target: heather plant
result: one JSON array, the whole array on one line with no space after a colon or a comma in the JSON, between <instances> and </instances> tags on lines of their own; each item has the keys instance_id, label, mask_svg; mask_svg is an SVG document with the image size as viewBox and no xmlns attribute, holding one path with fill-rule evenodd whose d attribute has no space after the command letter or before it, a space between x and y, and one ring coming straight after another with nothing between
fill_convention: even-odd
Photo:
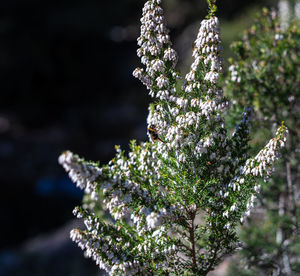
<instances>
[{"instance_id":1,"label":"heather plant","mask_svg":"<svg viewBox=\"0 0 300 276\"><path fill-rule=\"evenodd\" d=\"M241 41L233 43L232 48L235 54L235 58L229 60L230 64L226 87L227 94L235 99L235 104L233 104L234 114L238 114L245 105L254 107L255 123L253 129L253 134L255 138L254 148L261 144L264 137L270 136L283 119L290 131L289 138L277 169L267 185L263 185L261 196L258 201L257 211L249 219L242 229L240 236L244 244L243 248L240 252L240 265L235 264L232 268L232 275L295 275L300 272L300 238L299 234L300 208L299 200L300 196L300 165L300 91L299 87L300 73L300 41L299 22L288 20L291 16L287 13L288 1L279 1L279 13L265 9L259 15L254 24L244 35Z\"/></svg>"},{"instance_id":2,"label":"heather plant","mask_svg":"<svg viewBox=\"0 0 300 276\"><path fill-rule=\"evenodd\" d=\"M71 237L85 252L87 256L93 258L101 269L105 269L111 275L205 275L210 271L226 256L240 246L235 229L249 213L259 188L257 179L262 178L266 181L272 173L273 165L285 143L287 130L283 123L278 129L274 137L253 157L249 157L249 143L251 108L246 108L239 123L230 135L226 129L224 116L230 101L224 97L222 88L218 84L222 70L221 45L218 19L215 14L216 10L215 0L208 0L208 15L201 23L198 35L195 41L193 52L194 62L183 80L176 70L177 55L171 44L168 30L165 24L160 0L149 0L144 5L137 53L144 68L137 68L133 73L147 88L154 101L149 107L148 130L150 141L138 144L135 140L130 142L130 150L127 154L116 145L116 156L106 165L86 161L69 151L63 153L58 159L72 179L89 197L89 203L74 209L74 214L85 221L86 229L75 229L71 231ZM113 219L112 223L101 219L97 212L101 200Z\"/></svg>"}]
</instances>

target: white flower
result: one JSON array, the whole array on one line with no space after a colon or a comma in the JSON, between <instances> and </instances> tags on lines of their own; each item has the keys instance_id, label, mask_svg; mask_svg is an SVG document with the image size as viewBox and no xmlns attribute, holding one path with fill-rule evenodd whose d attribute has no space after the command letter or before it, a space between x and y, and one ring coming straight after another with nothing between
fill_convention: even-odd
<instances>
[{"instance_id":1,"label":"white flower","mask_svg":"<svg viewBox=\"0 0 300 276\"><path fill-rule=\"evenodd\" d=\"M158 213L152 212L146 217L146 221L148 228L153 229L154 229L161 225L162 221L162 220L161 216Z\"/></svg>"},{"instance_id":2,"label":"white flower","mask_svg":"<svg viewBox=\"0 0 300 276\"><path fill-rule=\"evenodd\" d=\"M211 71L209 72L205 75L204 80L208 81L215 84L215 82L216 84L219 78L219 74L217 72Z\"/></svg>"},{"instance_id":3,"label":"white flower","mask_svg":"<svg viewBox=\"0 0 300 276\"><path fill-rule=\"evenodd\" d=\"M229 213L227 209L223 214L223 217L227 217L228 218L229 217Z\"/></svg>"},{"instance_id":4,"label":"white flower","mask_svg":"<svg viewBox=\"0 0 300 276\"><path fill-rule=\"evenodd\" d=\"M169 48L164 51L164 57L163 57L165 61L177 61L177 55L176 51L169 47Z\"/></svg>"},{"instance_id":5,"label":"white flower","mask_svg":"<svg viewBox=\"0 0 300 276\"><path fill-rule=\"evenodd\" d=\"M275 34L275 38L274 36L275 40L280 40L284 37L283 36L282 34L277 34L279 33Z\"/></svg>"},{"instance_id":6,"label":"white flower","mask_svg":"<svg viewBox=\"0 0 300 276\"><path fill-rule=\"evenodd\" d=\"M230 211L232 211L232 212L236 210L236 204L235 203L231 206Z\"/></svg>"},{"instance_id":7,"label":"white flower","mask_svg":"<svg viewBox=\"0 0 300 276\"><path fill-rule=\"evenodd\" d=\"M164 72L164 62L161 60L158 59L152 62L152 66L154 71L163 72Z\"/></svg>"},{"instance_id":8,"label":"white flower","mask_svg":"<svg viewBox=\"0 0 300 276\"><path fill-rule=\"evenodd\" d=\"M162 75L163 76L161 76L156 79L157 85L160 89L161 88L166 87L169 83L168 77L167 79L166 77Z\"/></svg>"}]
</instances>

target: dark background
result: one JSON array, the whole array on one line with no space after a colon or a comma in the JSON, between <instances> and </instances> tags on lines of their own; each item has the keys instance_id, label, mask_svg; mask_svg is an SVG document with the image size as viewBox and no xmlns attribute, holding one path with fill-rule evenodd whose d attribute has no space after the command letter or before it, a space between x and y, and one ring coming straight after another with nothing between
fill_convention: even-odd
<instances>
[{"instance_id":1,"label":"dark background","mask_svg":"<svg viewBox=\"0 0 300 276\"><path fill-rule=\"evenodd\" d=\"M104 163L110 160L114 153L114 144L120 144L125 150L130 139L145 140L147 108L150 99L145 88L132 76L132 72L139 63L136 53L136 39L139 34L139 21L144 0L117 0L113 1L91 0L64 0L32 1L9 0L0 2L0 178L1 188L0 211L0 275L96 275L97 269L95 265L84 259L80 250L69 241L69 231L77 222L73 221L72 208L81 202L82 193L69 179L64 171L58 164L57 159L62 151L68 149L86 158ZM183 71L191 52L192 42L195 38L200 21L205 15L206 7L203 0L165 0L164 4L168 25L171 29L171 37L180 57L179 66ZM245 27L252 19L249 11L257 10L264 5L276 5L277 1L223 0L219 4L219 16L224 24L225 55L229 53L228 42L240 35L241 25L237 22L244 22Z\"/></svg>"}]
</instances>

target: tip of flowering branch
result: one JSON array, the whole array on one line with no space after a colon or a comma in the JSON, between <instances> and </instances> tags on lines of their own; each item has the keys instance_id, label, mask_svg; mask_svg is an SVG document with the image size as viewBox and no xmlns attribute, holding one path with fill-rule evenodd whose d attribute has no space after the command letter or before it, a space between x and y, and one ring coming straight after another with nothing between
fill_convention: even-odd
<instances>
[{"instance_id":1,"label":"tip of flowering branch","mask_svg":"<svg viewBox=\"0 0 300 276\"><path fill-rule=\"evenodd\" d=\"M63 165L67 162L70 162L71 158L72 160L73 154L71 151L67 150L65 151L63 151L59 157L58 160L59 164Z\"/></svg>"},{"instance_id":2,"label":"tip of flowering branch","mask_svg":"<svg viewBox=\"0 0 300 276\"><path fill-rule=\"evenodd\" d=\"M216 0L207 0L208 6L208 13L207 18L211 18L211 17L215 16L216 10L217 12Z\"/></svg>"},{"instance_id":3,"label":"tip of flowering branch","mask_svg":"<svg viewBox=\"0 0 300 276\"><path fill-rule=\"evenodd\" d=\"M282 121L282 123L280 127L278 128L277 133L282 134L287 134L288 132L288 130L286 126L284 121Z\"/></svg>"}]
</instances>

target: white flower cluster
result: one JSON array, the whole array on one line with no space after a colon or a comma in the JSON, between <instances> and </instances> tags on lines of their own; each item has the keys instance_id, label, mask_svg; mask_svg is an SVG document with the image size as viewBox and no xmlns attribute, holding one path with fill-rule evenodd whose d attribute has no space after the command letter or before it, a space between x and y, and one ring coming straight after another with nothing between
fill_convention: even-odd
<instances>
[{"instance_id":1,"label":"white flower cluster","mask_svg":"<svg viewBox=\"0 0 300 276\"><path fill-rule=\"evenodd\" d=\"M225 110L229 107L229 102L218 99L212 99L207 95L205 98L205 100L195 98L191 100L191 106L199 108L199 115L202 116L206 116L208 120L209 120L212 114L217 111L221 111L221 112Z\"/></svg>"},{"instance_id":2,"label":"white flower cluster","mask_svg":"<svg viewBox=\"0 0 300 276\"><path fill-rule=\"evenodd\" d=\"M157 229L165 223L165 221L169 221L167 222L173 221L176 219L175 210L179 211L181 209L179 206L175 207L176 206L171 206L167 208L157 209L157 206L154 205L152 209L144 207L143 207L137 212L131 212L131 214L130 218L133 223L139 231L139 234L145 233L145 231L153 231Z\"/></svg>"},{"instance_id":3,"label":"white flower cluster","mask_svg":"<svg viewBox=\"0 0 300 276\"><path fill-rule=\"evenodd\" d=\"M170 220L174 219L174 213L175 207L165 208L155 211L157 208L155 204L155 201L147 189L141 187L137 182L130 180L131 176L130 168L135 167L143 176L151 175L148 179L150 186L156 180L156 176L160 176L158 172L161 168L161 163L156 161L156 155L164 150L159 148L164 145L162 144L156 148L154 144L150 145L156 149L140 147L140 152L130 152L128 160L122 157L122 153L119 148L117 148L116 163L111 162L110 166L107 169L109 174L112 176L109 181L104 181L100 188L102 189L104 197L104 201L105 206L109 211L115 220L130 216L131 220L137 229L142 229L146 223L146 228L154 229L160 226L166 217ZM129 206L137 199L142 202L146 206L150 206L147 208L142 208L137 212L133 211ZM145 181L144 176L139 182ZM144 222L144 217L146 218L146 222ZM126 180L124 180L124 176L126 176Z\"/></svg>"},{"instance_id":4,"label":"white flower cluster","mask_svg":"<svg viewBox=\"0 0 300 276\"><path fill-rule=\"evenodd\" d=\"M133 74L136 78L140 79L145 86L150 90L149 94L153 97L155 96L161 99L167 99L172 91L170 88L170 73L175 80L178 76L173 69L177 62L177 54L175 50L171 48L171 44L169 36L169 31L164 22L163 10L159 5L161 1L159 0L149 0L144 6L143 11L143 15L141 19L141 33L138 39L138 44L140 47L137 51L137 55L141 58L141 62L146 66L146 69L138 68L134 70Z\"/></svg>"},{"instance_id":5,"label":"white flower cluster","mask_svg":"<svg viewBox=\"0 0 300 276\"><path fill-rule=\"evenodd\" d=\"M247 160L244 165L240 168L240 174L235 176L229 183L228 187L232 189L233 192L237 191L240 193L243 185L249 178L258 176L263 177L265 181L269 177L273 170L274 163L279 157L279 153L281 148L285 146L286 139L288 132L284 127L280 127L277 131L275 138L271 139L267 145L258 153L256 157ZM254 195L260 191L260 185L256 184L253 189L254 194L252 194L246 205L246 211L242 215L240 219L242 223L246 217L250 215L251 209L254 205L255 198L257 197ZM245 125L249 124L249 116L251 116L252 111L251 109L247 109L244 114L244 116L241 125ZM229 210L227 209L223 214L223 216L228 218L230 215L230 213L235 211L238 205L233 205ZM234 136L241 137L240 133L236 132ZM224 194L224 198L229 196L229 191ZM247 127L244 131L248 131Z\"/></svg>"},{"instance_id":6,"label":"white flower cluster","mask_svg":"<svg viewBox=\"0 0 300 276\"><path fill-rule=\"evenodd\" d=\"M214 143L214 141L213 137L205 137L205 138L200 140L197 144L194 151L195 155L200 157L202 154L206 154L208 152L208 148ZM217 135L215 132L213 135Z\"/></svg>"},{"instance_id":7,"label":"white flower cluster","mask_svg":"<svg viewBox=\"0 0 300 276\"><path fill-rule=\"evenodd\" d=\"M237 69L238 69L237 65L230 65L228 69L230 73L231 79L231 81L239 83L241 82L241 78L238 73Z\"/></svg>"},{"instance_id":8,"label":"white flower cluster","mask_svg":"<svg viewBox=\"0 0 300 276\"><path fill-rule=\"evenodd\" d=\"M83 234L80 230L76 229L72 229L70 233L70 237L73 241L77 243L79 247L83 250L86 250L86 255L92 258L96 263L98 265L100 269L105 269L103 270L109 271L109 266L99 258L98 251L102 249L103 248L99 246L98 238L96 235L92 236L93 235L87 235Z\"/></svg>"},{"instance_id":9,"label":"white flower cluster","mask_svg":"<svg viewBox=\"0 0 300 276\"><path fill-rule=\"evenodd\" d=\"M185 84L184 88L187 93L191 92L196 89L200 89L201 85L201 79L196 75L199 74L199 65L203 64L206 69L206 73L204 79L209 84L216 84L219 78L219 74L222 70L222 60L220 56L221 47L220 45L219 22L217 17L213 17L202 21L195 44L193 52L193 56L195 59L191 66L191 70L186 76L187 85Z\"/></svg>"},{"instance_id":10,"label":"white flower cluster","mask_svg":"<svg viewBox=\"0 0 300 276\"><path fill-rule=\"evenodd\" d=\"M137 197L141 198L147 203L151 202L151 198L149 195L147 190L143 190L135 183L128 181L123 182L119 179L114 181L112 186L110 183L109 185L105 184L102 186L105 191L105 196L107 196L104 200L105 207L110 211L115 220L117 220L129 214L130 210L127 206L133 201L132 194L133 194ZM111 191L112 192L108 195L107 194Z\"/></svg>"},{"instance_id":11,"label":"white flower cluster","mask_svg":"<svg viewBox=\"0 0 300 276\"><path fill-rule=\"evenodd\" d=\"M188 145L194 142L195 136L185 134L188 132L187 128L192 127L197 130L203 122L203 117L210 120L218 113L223 111L228 108L229 102L224 100L222 89L218 88L216 84L222 69L220 53L221 49L220 43L219 22L215 16L201 22L198 36L195 42L195 48L193 54L195 61L191 66L191 70L186 76L186 83L182 88L187 92L196 92L194 98L190 100L184 96L178 96L174 87L168 87L170 83L170 77L165 74L165 61L147 56L150 50L148 49L153 41L149 39L148 33L145 29L151 30L153 35L157 34L156 22L160 21L155 19L155 9L160 10L157 5L156 1L150 1L146 3L143 13L141 32L138 42L140 46L138 54L141 58L142 63L146 64L146 72L139 68L137 68L134 74L146 84L150 90L150 94L157 97L162 100L168 100L170 114L175 120L176 124L170 124L166 117L165 110L159 104L155 106L155 110L149 113L148 124L157 126L166 141L170 143L168 148L180 149L184 145ZM204 79L200 75L201 68L199 66L201 62L205 64L206 72ZM184 162L185 158L183 153L179 151L175 154ZM222 125L222 119L217 116L213 119ZM153 87L159 87L155 95ZM201 93L205 95L205 98L200 98ZM160 30L167 30L164 26ZM172 66L175 67L175 58Z\"/></svg>"},{"instance_id":12,"label":"white flower cluster","mask_svg":"<svg viewBox=\"0 0 300 276\"><path fill-rule=\"evenodd\" d=\"M251 194L250 198L249 199L246 204L246 211L244 211L240 217L240 221L242 224L245 219L245 218L249 216L251 212L251 210L254 206L254 203L256 198L256 194ZM236 177L229 183L228 187L232 189L233 191L237 191L241 194L241 187L245 182L245 178L241 176L237 177ZM233 215L239 210L242 205L240 202L235 202L232 204L230 208L226 209L223 213L223 217L229 218ZM255 185L254 190L255 193L259 192L260 188L260 186L259 185ZM224 197L228 197L229 193L227 191Z\"/></svg>"},{"instance_id":13,"label":"white flower cluster","mask_svg":"<svg viewBox=\"0 0 300 276\"><path fill-rule=\"evenodd\" d=\"M164 208L162 211L161 209L159 213L155 212L151 212L146 218L146 222L149 229L155 229L160 226L162 225L163 221L164 214L165 216L167 212Z\"/></svg>"},{"instance_id":14,"label":"white flower cluster","mask_svg":"<svg viewBox=\"0 0 300 276\"><path fill-rule=\"evenodd\" d=\"M170 112L176 123L168 126L167 131L164 131L164 138L169 144L169 149L176 149L176 155L182 162L186 162L185 154L181 151L185 145L190 146L195 145L195 155L199 157L199 152L203 151L205 147L201 146L201 141L197 141L198 137L192 134L188 134L192 128L194 133L200 131L201 125L206 120L211 120L223 127L223 119L218 114L228 108L229 104L223 97L223 91L217 85L217 81L222 68L222 61L220 55L221 48L220 43L219 24L218 19L215 17L202 21L197 38L195 42L195 47L193 53L195 60L191 66L191 70L186 76L186 81L182 88L187 94L179 97L173 95L169 97L169 102L177 105L170 108ZM205 71L204 79L201 73L204 65ZM155 123L159 124L160 118L156 118Z\"/></svg>"},{"instance_id":15,"label":"white flower cluster","mask_svg":"<svg viewBox=\"0 0 300 276\"><path fill-rule=\"evenodd\" d=\"M79 218L85 217L84 222L86 226L86 230L85 231L74 229L70 232L71 239L76 242L81 249L85 251L85 255L93 259L101 269L103 269L111 275L152 275L147 268L148 263L141 263L138 257L141 254L151 254L152 259L163 256L167 260L159 264L156 266L165 267L168 259L174 255L176 249L175 245L167 245L168 237L166 234L167 230L164 226L156 227L156 231L146 232L140 232L140 233L133 229L124 233L125 237L120 236L119 233L123 226L105 225L96 218L94 214L89 214L75 207L74 214ZM133 238L134 234L136 239L141 239L145 242L135 244L128 240L128 238ZM119 244L113 244L111 239L116 239Z\"/></svg>"},{"instance_id":16,"label":"white flower cluster","mask_svg":"<svg viewBox=\"0 0 300 276\"><path fill-rule=\"evenodd\" d=\"M168 240L167 230L165 226L161 226L155 229L155 231L148 233L144 233L143 236L145 238L143 243L140 243L136 248L138 252L143 252L147 254L150 254L152 259L157 258L158 256L162 257L162 255L165 259L165 261L161 263L157 264L157 267L165 268L168 267L168 261L172 258L176 258L175 254L176 250L176 246L174 244L169 246L167 246ZM152 246L155 244L157 246Z\"/></svg>"},{"instance_id":17,"label":"white flower cluster","mask_svg":"<svg viewBox=\"0 0 300 276\"><path fill-rule=\"evenodd\" d=\"M122 156L122 152L117 148L116 163L112 163L108 168L109 172L112 177L109 182L105 181L102 185L101 188L105 197L104 202L105 206L110 212L116 220L117 220L129 214L130 210L128 207L133 202L134 198L138 198L146 204L150 204L152 199L147 190L142 188L135 182L130 179L131 174L130 167L136 167L138 162L139 164L138 170L145 173L145 171L152 171L151 164L151 159L149 155L149 150L142 149L140 153L138 154L131 152L129 155L130 158L126 160ZM124 175L128 179L124 180Z\"/></svg>"},{"instance_id":18,"label":"white flower cluster","mask_svg":"<svg viewBox=\"0 0 300 276\"><path fill-rule=\"evenodd\" d=\"M81 159L76 155L69 151L65 151L67 152L62 153L59 158L59 162L69 174L69 176L74 183L81 189L84 189L86 193L90 194L93 199L97 199L98 195L96 189L97 185L96 180L102 175L102 170L92 163L88 164L82 159Z\"/></svg>"},{"instance_id":19,"label":"white flower cluster","mask_svg":"<svg viewBox=\"0 0 300 276\"><path fill-rule=\"evenodd\" d=\"M279 128L276 133L276 137L270 140L268 144L252 159L248 159L243 169L243 174L246 175L259 176L263 177L266 176L266 177L270 176L273 170L273 165L275 161L279 158L280 150L282 148L285 146L286 138L288 132L286 129L284 133L284 138L280 137L279 135L281 130L283 129Z\"/></svg>"},{"instance_id":20,"label":"white flower cluster","mask_svg":"<svg viewBox=\"0 0 300 276\"><path fill-rule=\"evenodd\" d=\"M85 251L86 257L92 258L100 268L104 270L111 275L116 275L116 273L124 273L124 275L135 275L139 273L143 273L143 268L137 260L130 261L126 261L126 256L122 256L121 260L118 254L121 248L118 249L116 246L112 246L110 242L104 238L100 238L96 233L92 233L87 231L81 231L77 229L73 229L70 233L70 237L73 241L77 243L80 248ZM109 260L104 262L104 259ZM142 275L147 275L146 273Z\"/></svg>"}]
</instances>

